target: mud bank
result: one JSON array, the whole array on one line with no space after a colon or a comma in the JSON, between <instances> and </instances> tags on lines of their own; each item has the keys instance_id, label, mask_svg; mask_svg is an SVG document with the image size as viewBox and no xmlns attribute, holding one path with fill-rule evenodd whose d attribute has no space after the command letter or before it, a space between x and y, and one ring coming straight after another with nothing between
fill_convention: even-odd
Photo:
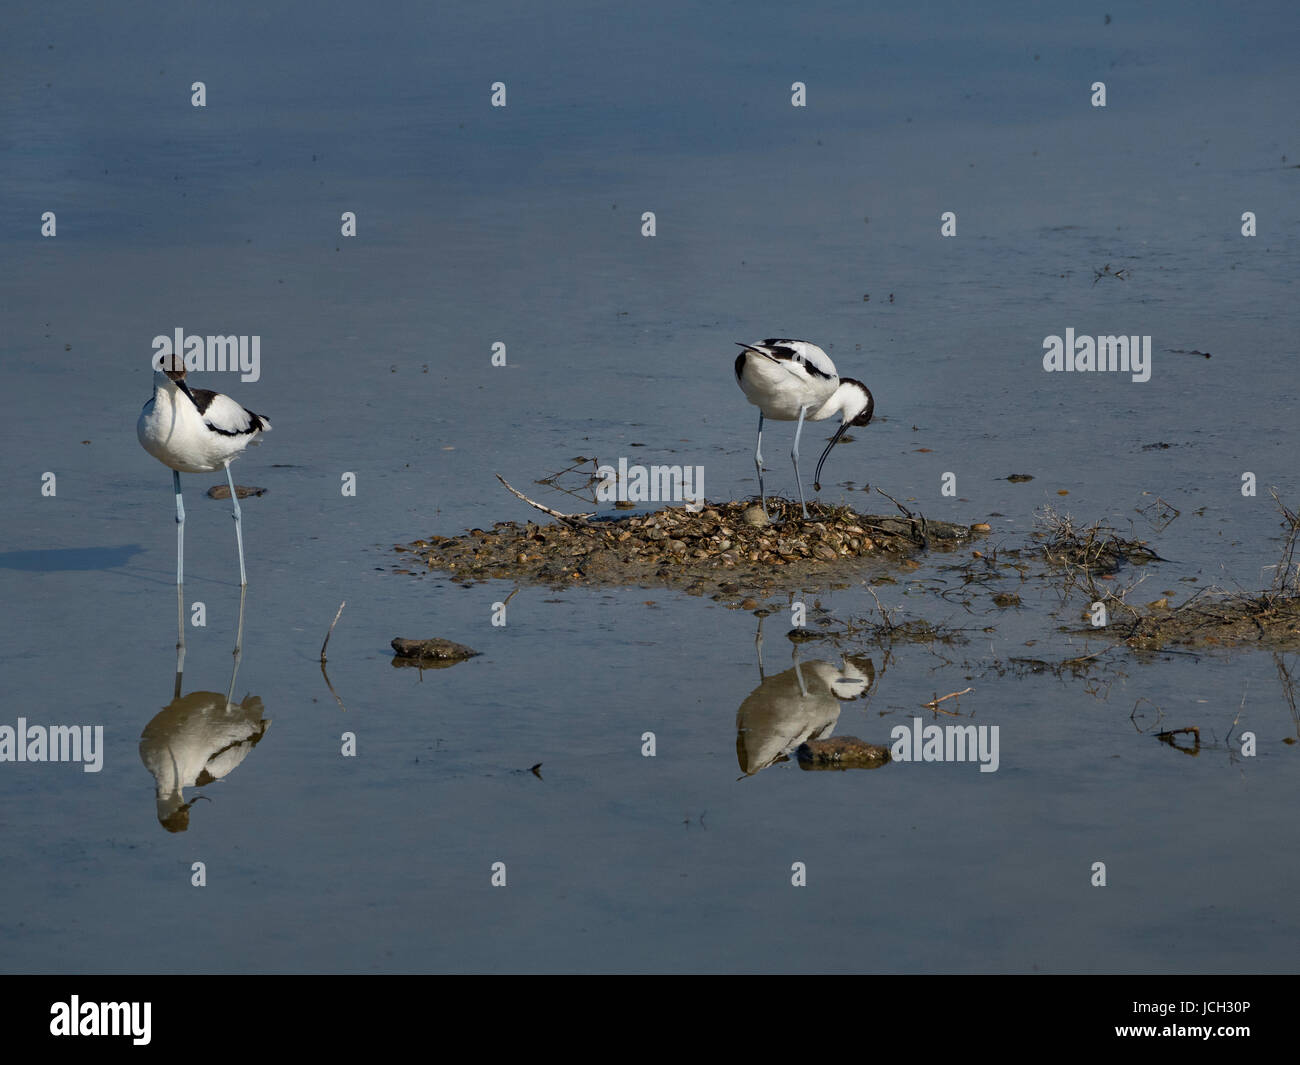
<instances>
[{"instance_id":1,"label":"mud bank","mask_svg":"<svg viewBox=\"0 0 1300 1065\"><path fill-rule=\"evenodd\" d=\"M1292 651L1300 649L1300 597L1261 594L1255 595L1236 595L1193 600L1174 610L1153 610L1130 620L1120 619L1106 630L1119 637L1133 650L1157 651L1167 646L1202 649L1251 647L1275 651Z\"/></svg>"}]
</instances>

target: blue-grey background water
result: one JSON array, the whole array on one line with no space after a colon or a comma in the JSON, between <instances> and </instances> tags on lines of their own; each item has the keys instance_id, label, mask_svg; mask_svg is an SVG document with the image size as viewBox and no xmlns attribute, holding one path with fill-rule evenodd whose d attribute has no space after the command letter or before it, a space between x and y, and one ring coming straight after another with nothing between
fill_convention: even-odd
<instances>
[{"instance_id":1,"label":"blue-grey background water","mask_svg":"<svg viewBox=\"0 0 1300 1065\"><path fill-rule=\"evenodd\" d=\"M938 519L992 523L991 545L1023 546L1042 505L1139 534L1160 552L1135 600L1268 583L1282 540L1268 485L1297 501L1297 9L1289 4L1015 5L710 4L278 5L267 11L155 3L43 5L5 12L0 47L0 198L5 448L0 643L7 723L102 724L104 767L0 762L0 966L6 971L1227 971L1295 968L1295 721L1269 653L1137 657L1113 651L1086 677L1005 669L1016 655L1058 660L1105 646L1057 631L1082 615L1030 580L1020 610L966 609L937 595L951 556L878 571L881 604L969 630L963 645L895 647L869 698L845 702L834 731L879 743L913 716L1000 726L1000 766L894 764L872 772L806 773L789 760L744 778L736 759L737 710L759 683L752 613L666 589L520 588L498 628L491 611L514 587L393 573L395 543L538 515L502 491L493 473L565 510L575 501L532 483L581 456L704 465L710 500L754 493L753 412L732 380L733 341L784 335L814 340L875 392L879 419L829 459L821 499L889 511L869 482ZM140 733L173 698L175 542L171 477L134 439L134 419L151 392L150 340L175 330L261 336L261 379L195 374L275 423L234 468L238 482L268 489L243 504L250 587L236 698L260 697L270 728L230 776L201 788L184 833L160 827ZM186 602L206 605L207 627L190 629L183 691L226 692L239 596L229 505L203 495L220 476L186 476ZM1153 376L1043 373L1043 338L1067 330L1152 336ZM390 638L454 638L484 653L447 671L392 669ZM788 423L768 423L768 489L793 495ZM842 617L877 611L859 580L815 598ZM791 668L780 615L764 631L767 674ZM1153 725L1203 729L1195 758L1153 738ZM1161 532L1136 512L1159 496L1182 514ZM970 686L954 719L921 710L925 700ZM327 689L318 648L341 600L348 604L330 642ZM805 464L829 434L824 422L805 429ZM1241 731L1257 733L1258 755L1240 757ZM57 237L40 236L42 212L56 212Z\"/></svg>"}]
</instances>

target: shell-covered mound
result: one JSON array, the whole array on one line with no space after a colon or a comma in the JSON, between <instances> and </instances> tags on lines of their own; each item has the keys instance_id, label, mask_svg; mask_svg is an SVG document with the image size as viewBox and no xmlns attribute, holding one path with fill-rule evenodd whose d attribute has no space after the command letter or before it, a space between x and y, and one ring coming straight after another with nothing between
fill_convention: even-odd
<instances>
[{"instance_id":1,"label":"shell-covered mound","mask_svg":"<svg viewBox=\"0 0 1300 1065\"><path fill-rule=\"evenodd\" d=\"M735 502L707 505L700 513L672 507L649 514L547 524L502 522L455 537L436 536L396 548L420 559L429 567L471 580L495 578L554 584L665 584L691 588L710 580L765 583L793 582L810 577L833 578L844 563L891 554L900 558L927 546L949 546L972 537L971 527L919 518L860 515L848 507L809 503L809 520L804 520L797 502L768 500L774 523L766 521L758 504Z\"/></svg>"}]
</instances>

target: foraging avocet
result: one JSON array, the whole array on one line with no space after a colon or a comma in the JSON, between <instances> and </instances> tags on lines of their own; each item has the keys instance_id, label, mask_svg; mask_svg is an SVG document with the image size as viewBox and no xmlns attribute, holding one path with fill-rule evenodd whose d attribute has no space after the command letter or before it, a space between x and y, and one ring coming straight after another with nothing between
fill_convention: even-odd
<instances>
[{"instance_id":1,"label":"foraging avocet","mask_svg":"<svg viewBox=\"0 0 1300 1065\"><path fill-rule=\"evenodd\" d=\"M763 512L767 514L763 480L761 437L764 418L798 421L791 454L804 518L808 518L798 467L799 441L805 417L816 422L839 413L842 422L822 453L815 472L814 489L820 492L820 470L831 450L850 426L867 426L874 412L874 399L867 387L856 379L839 377L832 361L820 347L804 340L768 339L759 344L737 343L744 349L735 360L735 372L738 383L750 402L761 408L755 457Z\"/></svg>"},{"instance_id":2,"label":"foraging avocet","mask_svg":"<svg viewBox=\"0 0 1300 1065\"><path fill-rule=\"evenodd\" d=\"M202 473L224 468L231 492L240 564L241 587L247 585L242 542L241 511L228 464L262 433L272 428L268 418L251 412L226 395L203 389L190 389L181 356L161 356L155 363L154 395L143 408L137 424L137 435L144 449L173 471L176 500L178 589L183 583L183 537L184 513L179 472Z\"/></svg>"}]
</instances>

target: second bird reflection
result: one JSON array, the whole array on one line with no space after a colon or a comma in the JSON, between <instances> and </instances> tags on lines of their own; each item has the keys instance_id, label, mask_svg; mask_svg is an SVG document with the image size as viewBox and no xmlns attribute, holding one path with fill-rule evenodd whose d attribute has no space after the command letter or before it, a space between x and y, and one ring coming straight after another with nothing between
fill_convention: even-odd
<instances>
[{"instance_id":1,"label":"second bird reflection","mask_svg":"<svg viewBox=\"0 0 1300 1065\"><path fill-rule=\"evenodd\" d=\"M800 662L800 644L793 645L791 668L772 677L764 672L762 622L761 617L755 641L761 683L738 708L736 749L740 769L747 775L752 775L778 761L786 760L805 741L823 739L832 733L839 719L842 703L868 696L875 685L875 667L871 659L845 656L839 666L824 661Z\"/></svg>"}]
</instances>

